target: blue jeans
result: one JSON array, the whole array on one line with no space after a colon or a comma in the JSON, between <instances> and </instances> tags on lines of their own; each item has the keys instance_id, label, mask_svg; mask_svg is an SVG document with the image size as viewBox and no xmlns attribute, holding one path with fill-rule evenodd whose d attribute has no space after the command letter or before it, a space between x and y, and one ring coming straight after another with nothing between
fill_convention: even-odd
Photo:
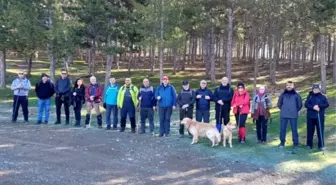
<instances>
[{"instance_id":1,"label":"blue jeans","mask_svg":"<svg viewBox=\"0 0 336 185\"><path fill-rule=\"evenodd\" d=\"M141 107L140 113L141 127L141 132L145 133L145 126L147 117L149 121L149 128L150 132L153 132L154 130L154 121L153 117L154 115L154 111L152 107L149 108Z\"/></svg>"},{"instance_id":2,"label":"blue jeans","mask_svg":"<svg viewBox=\"0 0 336 185\"><path fill-rule=\"evenodd\" d=\"M160 135L166 134L167 135L169 134L170 130L170 123L172 112L172 107L160 107L159 109L160 125Z\"/></svg>"},{"instance_id":3,"label":"blue jeans","mask_svg":"<svg viewBox=\"0 0 336 185\"><path fill-rule=\"evenodd\" d=\"M111 113L113 116L113 127L117 127L118 117L118 110L117 105L108 105L107 103L106 108L106 122L108 126L111 126Z\"/></svg>"},{"instance_id":4,"label":"blue jeans","mask_svg":"<svg viewBox=\"0 0 336 185\"><path fill-rule=\"evenodd\" d=\"M281 145L285 145L286 139L286 137L287 123L290 122L292 132L293 144L295 146L297 146L299 143L298 131L297 127L297 123L298 119L296 118L281 118L280 138L281 144Z\"/></svg>"},{"instance_id":5,"label":"blue jeans","mask_svg":"<svg viewBox=\"0 0 336 185\"><path fill-rule=\"evenodd\" d=\"M201 122L203 121L205 123L209 123L210 121L210 111L208 110L196 110L196 120L197 122Z\"/></svg>"},{"instance_id":6,"label":"blue jeans","mask_svg":"<svg viewBox=\"0 0 336 185\"><path fill-rule=\"evenodd\" d=\"M44 111L45 115L44 121L47 122L49 121L50 112L50 108L51 100L50 98L48 99L42 99L44 100L40 99L38 101L38 116L37 120L40 121L42 121L43 113Z\"/></svg>"}]
</instances>

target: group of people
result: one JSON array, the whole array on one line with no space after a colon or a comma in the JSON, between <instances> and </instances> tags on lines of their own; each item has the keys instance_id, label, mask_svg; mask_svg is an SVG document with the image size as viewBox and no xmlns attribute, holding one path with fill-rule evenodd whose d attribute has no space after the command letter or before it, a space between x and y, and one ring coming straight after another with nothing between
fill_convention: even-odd
<instances>
[{"instance_id":1,"label":"group of people","mask_svg":"<svg viewBox=\"0 0 336 185\"><path fill-rule=\"evenodd\" d=\"M136 113L138 108L140 113L140 135L146 132L146 120L149 119L149 132L154 134L154 113L158 109L160 126L159 137L169 136L172 111L178 107L181 121L187 117L193 119L194 109L196 107L196 121L209 123L211 102L215 103L216 128L221 131L223 125L230 123L230 113L232 109L238 129L238 141L244 143L246 139L246 121L250 113L256 125L258 143L267 143L267 124L271 117L272 100L265 87L260 85L257 89L251 103L251 99L243 83L238 83L236 89L233 88L226 77L221 78L221 84L213 91L207 88L207 81L201 80L198 90L192 90L187 80L183 81L181 91L177 93L174 86L170 84L168 76L163 76L161 84L155 88L151 86L148 79L143 79L143 85L138 89L132 82L130 78L126 78L123 86L118 85L115 78L111 78L105 88L97 82L94 76L90 77L90 82L86 87L82 78L77 79L72 87L66 70L62 69L60 78L53 84L45 73L41 76L40 82L36 83L35 90L38 100L38 111L37 124L45 123L49 121L51 98L56 94L55 100L56 106L56 124L61 124L61 107L64 106L65 116L65 124L69 124L70 118L69 106L73 106L76 121L75 126L81 126L81 109L86 104L86 112L85 127L90 126L91 113L94 108L96 115L98 127L102 129L102 116L100 108L101 103L106 110L106 130L117 130L118 120L118 114L120 110L120 133L125 131L127 117L129 117L132 132L136 133ZM293 82L288 81L284 92L280 95L277 105L280 110L280 142L279 147L284 147L286 142L286 129L289 121L292 130L293 146L296 147L299 143L297 124L299 113L302 107L302 99L299 93L295 91ZM322 94L319 85L314 84L305 102L307 110L307 146L311 149L313 145L313 138L316 127L318 138L318 148L323 151L324 143L324 130L325 110L329 105L326 96ZM30 82L24 75L23 71L19 71L17 78L12 83L11 88L14 92L13 111L12 122L16 122L18 115L18 108L22 106L24 120L28 123L28 93L31 88ZM179 134L183 138L185 131L184 124L180 124Z\"/></svg>"}]
</instances>

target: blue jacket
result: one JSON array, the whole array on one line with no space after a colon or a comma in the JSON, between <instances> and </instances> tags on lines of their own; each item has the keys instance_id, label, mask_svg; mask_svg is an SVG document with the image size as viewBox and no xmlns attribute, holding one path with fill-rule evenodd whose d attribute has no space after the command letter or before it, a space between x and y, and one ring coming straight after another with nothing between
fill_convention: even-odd
<instances>
[{"instance_id":1,"label":"blue jacket","mask_svg":"<svg viewBox=\"0 0 336 185\"><path fill-rule=\"evenodd\" d=\"M196 92L196 96L197 98L197 95L201 95L202 97L199 99L196 98L196 105L196 110L210 110L210 103L213 99L213 95L212 91L206 88L204 89L199 88ZM210 98L210 100L207 100L206 101L205 96L209 96Z\"/></svg>"},{"instance_id":2,"label":"blue jacket","mask_svg":"<svg viewBox=\"0 0 336 185\"><path fill-rule=\"evenodd\" d=\"M110 83L106 89L105 93L104 102L105 103L108 105L117 105L117 100L119 88L120 88L118 84L114 84L113 87Z\"/></svg>"},{"instance_id":3,"label":"blue jacket","mask_svg":"<svg viewBox=\"0 0 336 185\"><path fill-rule=\"evenodd\" d=\"M30 79L25 78L19 79L21 78L17 78L12 82L11 86L11 90L15 91L14 92L14 95L21 96L28 96L28 93L31 88L31 84L29 80ZM22 88L21 89L17 89L17 86L20 84L22 84Z\"/></svg>"},{"instance_id":4,"label":"blue jacket","mask_svg":"<svg viewBox=\"0 0 336 185\"><path fill-rule=\"evenodd\" d=\"M158 106L161 107L169 107L176 106L176 91L173 85L168 84L166 87L162 84L160 85L159 85L155 91L155 98L156 100L159 95L161 98L162 99L158 100Z\"/></svg>"},{"instance_id":5,"label":"blue jacket","mask_svg":"<svg viewBox=\"0 0 336 185\"><path fill-rule=\"evenodd\" d=\"M327 99L326 96L321 93L314 94L313 92L310 92L306 99L305 106L307 109L307 118L315 119L319 118L317 116L318 112L312 108L316 105L318 105L320 109L319 113L321 118L324 118L325 114L325 109L329 107L329 104Z\"/></svg>"},{"instance_id":6,"label":"blue jacket","mask_svg":"<svg viewBox=\"0 0 336 185\"><path fill-rule=\"evenodd\" d=\"M280 110L280 117L283 118L298 118L298 112L301 110L302 106L302 99L300 95L294 90L291 91L285 90L279 97L277 105Z\"/></svg>"},{"instance_id":7,"label":"blue jacket","mask_svg":"<svg viewBox=\"0 0 336 185\"><path fill-rule=\"evenodd\" d=\"M155 106L156 106L155 91L155 89L151 86L148 87L142 86L139 91L138 96L138 100L141 96L140 107L145 108L151 108Z\"/></svg>"}]
</instances>

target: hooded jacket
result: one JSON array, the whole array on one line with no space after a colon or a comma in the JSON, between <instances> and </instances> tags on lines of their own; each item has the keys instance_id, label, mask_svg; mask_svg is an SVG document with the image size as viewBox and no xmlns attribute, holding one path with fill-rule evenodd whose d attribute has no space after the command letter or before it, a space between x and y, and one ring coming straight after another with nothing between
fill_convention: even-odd
<instances>
[{"instance_id":1,"label":"hooded jacket","mask_svg":"<svg viewBox=\"0 0 336 185\"><path fill-rule=\"evenodd\" d=\"M158 100L158 106L161 107L171 107L176 106L176 94L175 87L173 85L167 84L167 86L165 86L162 84L158 86L155 91L155 98L156 100L159 95L161 98L162 99Z\"/></svg>"},{"instance_id":2,"label":"hooded jacket","mask_svg":"<svg viewBox=\"0 0 336 185\"><path fill-rule=\"evenodd\" d=\"M238 109L240 114L248 114L250 111L250 97L246 90L247 89L243 89L242 94L239 94L239 93L238 89L234 91L233 99L232 100L231 105L234 106L233 111L234 114L238 114ZM240 108L241 104L243 106Z\"/></svg>"},{"instance_id":3,"label":"hooded jacket","mask_svg":"<svg viewBox=\"0 0 336 185\"><path fill-rule=\"evenodd\" d=\"M105 92L104 104L105 103L108 105L117 105L118 92L120 88L118 84L114 84L114 85L109 84L107 87L107 88Z\"/></svg>"},{"instance_id":4,"label":"hooded jacket","mask_svg":"<svg viewBox=\"0 0 336 185\"><path fill-rule=\"evenodd\" d=\"M38 98L43 100L51 98L54 94L55 92L54 88L54 84L49 80L48 80L44 83L43 83L42 79L40 82L36 83L35 87L35 91ZM41 79L43 76L42 74Z\"/></svg>"},{"instance_id":5,"label":"hooded jacket","mask_svg":"<svg viewBox=\"0 0 336 185\"><path fill-rule=\"evenodd\" d=\"M316 119L318 118L318 114L319 114L319 116L324 118L325 114L325 109L329 107L329 104L326 96L321 93L318 93L316 94L312 92L310 92L306 99L305 106L307 109L307 118ZM314 106L317 105L318 105L320 109L320 111L318 112L315 110L314 111Z\"/></svg>"}]
</instances>

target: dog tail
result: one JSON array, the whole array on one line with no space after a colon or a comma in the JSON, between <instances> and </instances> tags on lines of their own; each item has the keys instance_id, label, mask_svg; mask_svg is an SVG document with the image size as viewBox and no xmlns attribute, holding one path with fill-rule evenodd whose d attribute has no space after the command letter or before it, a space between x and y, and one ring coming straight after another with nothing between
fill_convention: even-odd
<instances>
[{"instance_id":1,"label":"dog tail","mask_svg":"<svg viewBox=\"0 0 336 185\"><path fill-rule=\"evenodd\" d=\"M216 138L218 144L219 143L221 142L221 135L218 131L216 134Z\"/></svg>"}]
</instances>

